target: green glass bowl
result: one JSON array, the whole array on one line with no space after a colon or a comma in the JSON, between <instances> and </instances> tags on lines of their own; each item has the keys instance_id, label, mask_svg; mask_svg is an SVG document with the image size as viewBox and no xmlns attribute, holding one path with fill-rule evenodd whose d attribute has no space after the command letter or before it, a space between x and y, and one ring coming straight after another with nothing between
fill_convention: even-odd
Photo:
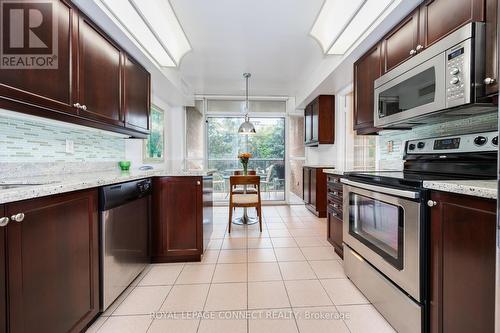
<instances>
[{"instance_id":1,"label":"green glass bowl","mask_svg":"<svg viewBox=\"0 0 500 333\"><path fill-rule=\"evenodd\" d=\"M130 161L120 161L119 164L120 169L123 171L128 171L130 169L131 163Z\"/></svg>"}]
</instances>

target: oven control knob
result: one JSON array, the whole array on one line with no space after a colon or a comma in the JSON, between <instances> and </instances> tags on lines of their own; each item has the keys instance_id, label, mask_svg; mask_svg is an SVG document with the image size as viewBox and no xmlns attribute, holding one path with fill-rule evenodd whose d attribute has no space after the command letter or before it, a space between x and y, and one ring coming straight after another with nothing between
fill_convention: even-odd
<instances>
[{"instance_id":1,"label":"oven control knob","mask_svg":"<svg viewBox=\"0 0 500 333\"><path fill-rule=\"evenodd\" d=\"M460 72L459 68L455 67L454 67L450 69L450 74L452 75L456 75Z\"/></svg>"},{"instance_id":2,"label":"oven control knob","mask_svg":"<svg viewBox=\"0 0 500 333\"><path fill-rule=\"evenodd\" d=\"M419 149L423 149L425 147L425 143L423 142L418 142L417 146Z\"/></svg>"},{"instance_id":3,"label":"oven control knob","mask_svg":"<svg viewBox=\"0 0 500 333\"><path fill-rule=\"evenodd\" d=\"M496 146L498 146L498 136L495 136L492 140L492 144Z\"/></svg>"},{"instance_id":4,"label":"oven control knob","mask_svg":"<svg viewBox=\"0 0 500 333\"><path fill-rule=\"evenodd\" d=\"M414 150L415 148L415 144L409 144L409 148L408 146L409 150Z\"/></svg>"},{"instance_id":5,"label":"oven control knob","mask_svg":"<svg viewBox=\"0 0 500 333\"><path fill-rule=\"evenodd\" d=\"M454 84L455 85L459 83L460 81L461 80L457 77L453 77L450 82L450 84Z\"/></svg>"},{"instance_id":6,"label":"oven control knob","mask_svg":"<svg viewBox=\"0 0 500 333\"><path fill-rule=\"evenodd\" d=\"M477 136L474 140L474 144L478 146L482 146L483 145L487 142L487 138L483 136Z\"/></svg>"}]
</instances>

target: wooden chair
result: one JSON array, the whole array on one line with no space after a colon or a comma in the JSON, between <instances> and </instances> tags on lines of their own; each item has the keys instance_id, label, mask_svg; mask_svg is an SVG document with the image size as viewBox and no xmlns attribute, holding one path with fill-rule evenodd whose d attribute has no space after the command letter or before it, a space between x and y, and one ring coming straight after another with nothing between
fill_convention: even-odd
<instances>
[{"instance_id":1,"label":"wooden chair","mask_svg":"<svg viewBox=\"0 0 500 333\"><path fill-rule=\"evenodd\" d=\"M256 194L257 193L257 189L255 187L247 186L246 189L246 193L252 193ZM244 191L243 187L239 186L238 186L234 189L234 193L238 193L242 194L245 192ZM233 175L237 176L241 176L243 175L243 171L237 170L233 172ZM248 170L248 175L250 176L255 175L257 174L256 170Z\"/></svg>"},{"instance_id":2,"label":"wooden chair","mask_svg":"<svg viewBox=\"0 0 500 333\"><path fill-rule=\"evenodd\" d=\"M259 221L260 232L262 232L262 212L260 190L260 177L255 175L250 176L230 176L230 188L229 211L229 225L228 232L231 232L233 209L237 207L241 207L245 208L254 207L256 208ZM257 189L257 193L245 193L235 192L237 185L247 186L251 186Z\"/></svg>"}]
</instances>

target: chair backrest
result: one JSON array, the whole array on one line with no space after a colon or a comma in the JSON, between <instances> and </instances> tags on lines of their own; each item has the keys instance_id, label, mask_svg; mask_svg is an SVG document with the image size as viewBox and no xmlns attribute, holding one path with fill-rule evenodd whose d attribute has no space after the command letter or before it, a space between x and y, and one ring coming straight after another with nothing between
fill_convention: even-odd
<instances>
[{"instance_id":1,"label":"chair backrest","mask_svg":"<svg viewBox=\"0 0 500 333\"><path fill-rule=\"evenodd\" d=\"M274 164L271 164L268 168L266 177L266 181L269 182L270 182L272 174L273 168L274 168Z\"/></svg>"},{"instance_id":2,"label":"chair backrest","mask_svg":"<svg viewBox=\"0 0 500 333\"><path fill-rule=\"evenodd\" d=\"M241 176L243 175L238 175L234 176L230 176L230 181L231 189L233 186L240 185L251 185L255 186L260 187L260 177L255 175Z\"/></svg>"},{"instance_id":3,"label":"chair backrest","mask_svg":"<svg viewBox=\"0 0 500 333\"><path fill-rule=\"evenodd\" d=\"M232 173L235 175L243 175L243 171L241 170L237 170ZM248 175L256 175L256 170L248 170Z\"/></svg>"}]
</instances>

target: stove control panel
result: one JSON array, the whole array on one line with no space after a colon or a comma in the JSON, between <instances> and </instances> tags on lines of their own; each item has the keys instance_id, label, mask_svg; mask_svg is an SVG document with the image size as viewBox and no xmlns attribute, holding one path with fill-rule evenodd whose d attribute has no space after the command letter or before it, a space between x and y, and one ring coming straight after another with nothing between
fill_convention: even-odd
<instances>
[{"instance_id":1,"label":"stove control panel","mask_svg":"<svg viewBox=\"0 0 500 333\"><path fill-rule=\"evenodd\" d=\"M494 131L490 132L485 132L470 134L433 138L411 140L407 142L405 152L412 155L423 154L457 153L480 152L497 151L498 147L498 131Z\"/></svg>"}]
</instances>

